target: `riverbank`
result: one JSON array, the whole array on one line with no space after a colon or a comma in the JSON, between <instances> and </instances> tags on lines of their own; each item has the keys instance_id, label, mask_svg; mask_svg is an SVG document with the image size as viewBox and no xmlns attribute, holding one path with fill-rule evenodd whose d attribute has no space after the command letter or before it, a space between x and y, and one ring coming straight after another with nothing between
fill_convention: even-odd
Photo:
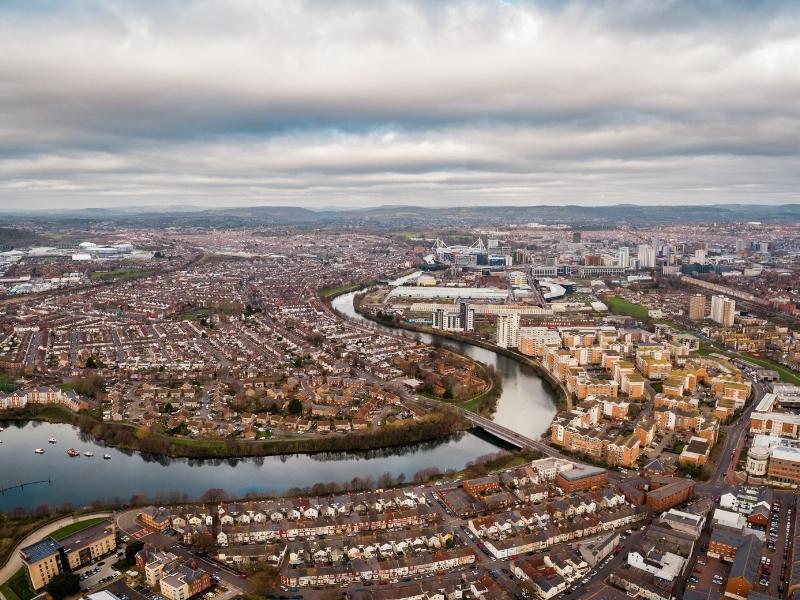
<instances>
[{"instance_id":1,"label":"riverbank","mask_svg":"<svg viewBox=\"0 0 800 600\"><path fill-rule=\"evenodd\" d=\"M232 439L201 439L170 436L128 424L102 422L87 414L76 414L56 404L3 411L0 419L11 421L38 421L73 425L97 442L110 447L139 452L144 454L174 458L216 459L276 456L298 454L314 454L340 452L357 452L411 445L423 442L442 440L472 428L471 423L446 406L420 419L389 424L374 430L356 431L340 435L252 441Z\"/></svg>"}]
</instances>

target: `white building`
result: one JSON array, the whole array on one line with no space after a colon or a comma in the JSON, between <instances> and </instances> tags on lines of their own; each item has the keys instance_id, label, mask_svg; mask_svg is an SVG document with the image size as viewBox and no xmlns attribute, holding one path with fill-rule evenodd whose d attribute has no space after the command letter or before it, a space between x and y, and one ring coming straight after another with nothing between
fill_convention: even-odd
<instances>
[{"instance_id":1,"label":"white building","mask_svg":"<svg viewBox=\"0 0 800 600\"><path fill-rule=\"evenodd\" d=\"M514 347L518 346L520 315L515 313L513 314L500 314L497 318L497 345L503 348Z\"/></svg>"},{"instance_id":2,"label":"white building","mask_svg":"<svg viewBox=\"0 0 800 600\"><path fill-rule=\"evenodd\" d=\"M711 303L711 319L725 327L730 327L734 324L735 310L735 301L722 295L713 295Z\"/></svg>"},{"instance_id":3,"label":"white building","mask_svg":"<svg viewBox=\"0 0 800 600\"><path fill-rule=\"evenodd\" d=\"M618 249L617 266L627 269L630 264L630 252L628 246L623 246Z\"/></svg>"},{"instance_id":4,"label":"white building","mask_svg":"<svg viewBox=\"0 0 800 600\"><path fill-rule=\"evenodd\" d=\"M656 265L656 252L655 248L647 244L643 244L638 246L638 252L639 268L643 269L650 268L654 268Z\"/></svg>"}]
</instances>

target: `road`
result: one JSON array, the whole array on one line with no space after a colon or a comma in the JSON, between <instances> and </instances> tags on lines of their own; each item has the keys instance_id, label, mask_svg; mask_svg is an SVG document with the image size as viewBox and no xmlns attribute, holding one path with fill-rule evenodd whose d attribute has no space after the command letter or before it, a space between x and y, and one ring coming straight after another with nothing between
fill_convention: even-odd
<instances>
[{"instance_id":1,"label":"road","mask_svg":"<svg viewBox=\"0 0 800 600\"><path fill-rule=\"evenodd\" d=\"M714 472L708 482L697 482L697 492L708 495L719 495L725 491L731 486L739 485L741 483L735 474L735 467L744 443L745 435L749 428L751 412L767 391L767 384L756 382L753 387L753 399L745 408L743 412L735 422L722 428L726 435Z\"/></svg>"},{"instance_id":2,"label":"road","mask_svg":"<svg viewBox=\"0 0 800 600\"><path fill-rule=\"evenodd\" d=\"M108 511L74 516L74 515L61 518L48 524L26 536L14 549L9 559L6 563L0 570L0 582L5 582L24 565L19 555L19 550L42 539L63 527L70 524L98 517L109 517L114 514Z\"/></svg>"}]
</instances>

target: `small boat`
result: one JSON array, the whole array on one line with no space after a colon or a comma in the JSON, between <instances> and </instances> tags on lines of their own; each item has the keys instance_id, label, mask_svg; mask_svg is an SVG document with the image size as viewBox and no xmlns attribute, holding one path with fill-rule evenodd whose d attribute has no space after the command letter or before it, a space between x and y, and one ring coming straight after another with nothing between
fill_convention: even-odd
<instances>
[{"instance_id":1,"label":"small boat","mask_svg":"<svg viewBox=\"0 0 800 600\"><path fill-rule=\"evenodd\" d=\"M84 456L89 457L93 457L94 455L94 453L90 451L86 451L84 454Z\"/></svg>"},{"instance_id":2,"label":"small boat","mask_svg":"<svg viewBox=\"0 0 800 600\"><path fill-rule=\"evenodd\" d=\"M75 457L80 455L80 452L73 448L69 448L66 452L68 456Z\"/></svg>"},{"instance_id":3,"label":"small boat","mask_svg":"<svg viewBox=\"0 0 800 600\"><path fill-rule=\"evenodd\" d=\"M110 460L111 459L111 455L107 453L102 457L106 460Z\"/></svg>"},{"instance_id":4,"label":"small boat","mask_svg":"<svg viewBox=\"0 0 800 600\"><path fill-rule=\"evenodd\" d=\"M46 451L42 448L36 448L34 452L37 454L44 454L45 452Z\"/></svg>"},{"instance_id":5,"label":"small boat","mask_svg":"<svg viewBox=\"0 0 800 600\"><path fill-rule=\"evenodd\" d=\"M48 439L48 442L51 444L56 444L57 442L56 438L52 437Z\"/></svg>"}]
</instances>

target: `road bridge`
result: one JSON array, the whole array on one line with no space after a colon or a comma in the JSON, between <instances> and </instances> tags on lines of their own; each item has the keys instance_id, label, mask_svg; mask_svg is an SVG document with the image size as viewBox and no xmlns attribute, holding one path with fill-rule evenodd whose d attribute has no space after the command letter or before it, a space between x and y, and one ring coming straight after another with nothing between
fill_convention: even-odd
<instances>
[{"instance_id":1,"label":"road bridge","mask_svg":"<svg viewBox=\"0 0 800 600\"><path fill-rule=\"evenodd\" d=\"M522 449L534 449L549 457L568 459L574 461L574 459L566 456L550 446L540 441L531 438L516 432L489 419L469 411L462 410L462 416L469 421L476 427L509 444Z\"/></svg>"}]
</instances>

